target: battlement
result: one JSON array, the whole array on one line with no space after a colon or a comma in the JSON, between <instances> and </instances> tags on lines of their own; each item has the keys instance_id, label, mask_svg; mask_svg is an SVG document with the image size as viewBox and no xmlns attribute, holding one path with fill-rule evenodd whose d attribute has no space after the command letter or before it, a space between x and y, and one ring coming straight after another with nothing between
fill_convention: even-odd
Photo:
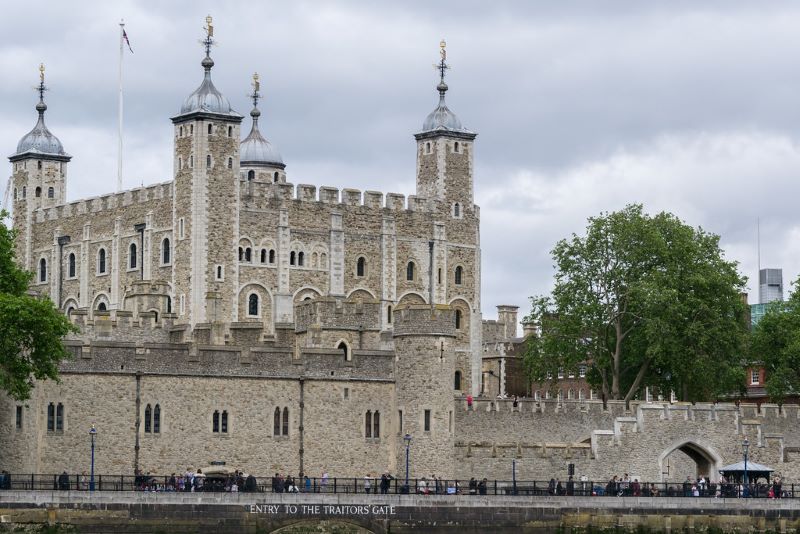
<instances>
[{"instance_id":1,"label":"battlement","mask_svg":"<svg viewBox=\"0 0 800 534\"><path fill-rule=\"evenodd\" d=\"M98 339L110 341L167 343L170 339L170 334L177 316L173 314L159 314L149 311L136 313L126 310L95 311L90 315L87 309L78 309L71 312L70 319L81 331L77 334L70 335L67 339L87 341Z\"/></svg>"},{"instance_id":2,"label":"battlement","mask_svg":"<svg viewBox=\"0 0 800 534\"><path fill-rule=\"evenodd\" d=\"M380 330L381 324L381 306L378 301L366 302L359 300L352 301L339 298L328 297L301 302L295 305L295 332L304 332L313 327L322 329L345 330Z\"/></svg>"},{"instance_id":3,"label":"battlement","mask_svg":"<svg viewBox=\"0 0 800 534\"><path fill-rule=\"evenodd\" d=\"M394 312L394 337L421 335L455 337L455 311L452 307L445 305L432 306L422 304L398 305Z\"/></svg>"},{"instance_id":4,"label":"battlement","mask_svg":"<svg viewBox=\"0 0 800 534\"><path fill-rule=\"evenodd\" d=\"M91 197L48 208L43 208L36 211L36 222L40 223L49 220L56 220L117 209L135 204L144 203L155 200L172 197L172 186L174 182L170 181L124 191L95 197Z\"/></svg>"}]
</instances>

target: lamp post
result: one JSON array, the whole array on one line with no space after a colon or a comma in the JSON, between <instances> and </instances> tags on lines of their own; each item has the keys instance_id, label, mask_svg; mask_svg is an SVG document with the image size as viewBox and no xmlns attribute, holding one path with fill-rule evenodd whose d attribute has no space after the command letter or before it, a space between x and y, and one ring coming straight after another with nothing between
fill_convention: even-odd
<instances>
[{"instance_id":1,"label":"lamp post","mask_svg":"<svg viewBox=\"0 0 800 534\"><path fill-rule=\"evenodd\" d=\"M95 448L95 439L97 432L94 424L92 424L89 434L91 439L91 460L90 483L89 488L91 493L95 490L94 480L94 470Z\"/></svg>"},{"instance_id":2,"label":"lamp post","mask_svg":"<svg viewBox=\"0 0 800 534\"><path fill-rule=\"evenodd\" d=\"M409 493L410 489L409 488L409 459L410 445L412 438L410 434L406 433L403 439L406 445L406 465L405 488L405 493Z\"/></svg>"},{"instance_id":3,"label":"lamp post","mask_svg":"<svg viewBox=\"0 0 800 534\"><path fill-rule=\"evenodd\" d=\"M749 492L748 483L748 476L747 469L749 444L749 440L745 437L742 443L742 448L744 460L744 473L743 477L744 491L744 496L748 496Z\"/></svg>"}]
</instances>

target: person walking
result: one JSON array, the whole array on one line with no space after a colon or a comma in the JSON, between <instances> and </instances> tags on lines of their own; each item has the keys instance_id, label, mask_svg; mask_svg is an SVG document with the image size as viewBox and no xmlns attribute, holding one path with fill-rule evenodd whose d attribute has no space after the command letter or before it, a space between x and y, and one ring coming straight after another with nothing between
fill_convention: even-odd
<instances>
[{"instance_id":1,"label":"person walking","mask_svg":"<svg viewBox=\"0 0 800 534\"><path fill-rule=\"evenodd\" d=\"M364 493L368 495L371 491L372 486L372 482L371 478L369 474L368 474L364 476Z\"/></svg>"}]
</instances>

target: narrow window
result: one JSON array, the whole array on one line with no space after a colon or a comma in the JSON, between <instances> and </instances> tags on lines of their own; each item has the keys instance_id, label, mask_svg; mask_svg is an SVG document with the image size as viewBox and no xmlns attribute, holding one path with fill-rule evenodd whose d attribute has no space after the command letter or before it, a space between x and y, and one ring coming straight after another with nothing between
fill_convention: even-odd
<instances>
[{"instance_id":1,"label":"narrow window","mask_svg":"<svg viewBox=\"0 0 800 534\"><path fill-rule=\"evenodd\" d=\"M227 411L223 411L221 415L221 432L224 433L228 433L228 413Z\"/></svg>"},{"instance_id":2,"label":"narrow window","mask_svg":"<svg viewBox=\"0 0 800 534\"><path fill-rule=\"evenodd\" d=\"M229 138L232 137L233 133L233 127L231 126L229 126L227 132L228 132L228 136Z\"/></svg>"},{"instance_id":3,"label":"narrow window","mask_svg":"<svg viewBox=\"0 0 800 534\"><path fill-rule=\"evenodd\" d=\"M406 275L408 281L412 281L414 280L414 276L415 266L413 261L409 261L407 265L407 271Z\"/></svg>"},{"instance_id":4,"label":"narrow window","mask_svg":"<svg viewBox=\"0 0 800 534\"><path fill-rule=\"evenodd\" d=\"M184 133L184 129L182 125L179 129L179 136L182 137L183 137Z\"/></svg>"},{"instance_id":5,"label":"narrow window","mask_svg":"<svg viewBox=\"0 0 800 534\"><path fill-rule=\"evenodd\" d=\"M190 135L193 135L193 125L194 124L190 125Z\"/></svg>"},{"instance_id":6,"label":"narrow window","mask_svg":"<svg viewBox=\"0 0 800 534\"><path fill-rule=\"evenodd\" d=\"M170 263L171 259L171 255L170 240L166 237L162 242L162 264L166 265Z\"/></svg>"},{"instance_id":7,"label":"narrow window","mask_svg":"<svg viewBox=\"0 0 800 534\"><path fill-rule=\"evenodd\" d=\"M172 301L170 296L167 296L166 299L166 313L172 313Z\"/></svg>"},{"instance_id":8,"label":"narrow window","mask_svg":"<svg viewBox=\"0 0 800 534\"><path fill-rule=\"evenodd\" d=\"M16 405L16 425L15 425L17 430L22 430L23 426L23 407L18 405L17 407Z\"/></svg>"},{"instance_id":9,"label":"narrow window","mask_svg":"<svg viewBox=\"0 0 800 534\"><path fill-rule=\"evenodd\" d=\"M153 433L160 433L160 405L156 404L153 411Z\"/></svg>"},{"instance_id":10,"label":"narrow window","mask_svg":"<svg viewBox=\"0 0 800 534\"><path fill-rule=\"evenodd\" d=\"M144 433L151 433L152 415L151 405L147 404L145 409L144 422Z\"/></svg>"},{"instance_id":11,"label":"narrow window","mask_svg":"<svg viewBox=\"0 0 800 534\"><path fill-rule=\"evenodd\" d=\"M349 397L349 388L345 387L343 391L343 395L344 399L348 399Z\"/></svg>"},{"instance_id":12,"label":"narrow window","mask_svg":"<svg viewBox=\"0 0 800 534\"><path fill-rule=\"evenodd\" d=\"M372 436L372 415L371 411L368 410L365 415L365 437L367 438L371 438Z\"/></svg>"},{"instance_id":13,"label":"narrow window","mask_svg":"<svg viewBox=\"0 0 800 534\"><path fill-rule=\"evenodd\" d=\"M451 434L453 431L453 413L451 409L448 413L448 430Z\"/></svg>"},{"instance_id":14,"label":"narrow window","mask_svg":"<svg viewBox=\"0 0 800 534\"><path fill-rule=\"evenodd\" d=\"M431 152L431 146L430 142L427 142L426 145L426 153L430 154Z\"/></svg>"},{"instance_id":15,"label":"narrow window","mask_svg":"<svg viewBox=\"0 0 800 534\"><path fill-rule=\"evenodd\" d=\"M287 406L283 410L283 420L282 433L284 436L288 436L289 432L289 411Z\"/></svg>"},{"instance_id":16,"label":"narrow window","mask_svg":"<svg viewBox=\"0 0 800 534\"><path fill-rule=\"evenodd\" d=\"M17 200L18 198L18 192L17 188L14 188L14 200Z\"/></svg>"},{"instance_id":17,"label":"narrow window","mask_svg":"<svg viewBox=\"0 0 800 534\"><path fill-rule=\"evenodd\" d=\"M304 252L300 251L298 254L297 258L298 266L303 266L304 264Z\"/></svg>"},{"instance_id":18,"label":"narrow window","mask_svg":"<svg viewBox=\"0 0 800 534\"><path fill-rule=\"evenodd\" d=\"M380 412L376 410L373 415L373 438L380 438Z\"/></svg>"},{"instance_id":19,"label":"narrow window","mask_svg":"<svg viewBox=\"0 0 800 534\"><path fill-rule=\"evenodd\" d=\"M460 218L460 204L456 202L453 207L454 217L458 218L459 216Z\"/></svg>"},{"instance_id":20,"label":"narrow window","mask_svg":"<svg viewBox=\"0 0 800 534\"><path fill-rule=\"evenodd\" d=\"M280 424L281 412L280 408L275 408L274 414L273 427L273 436L280 436Z\"/></svg>"},{"instance_id":21,"label":"narrow window","mask_svg":"<svg viewBox=\"0 0 800 534\"><path fill-rule=\"evenodd\" d=\"M403 433L403 410L398 410L398 433L401 434Z\"/></svg>"},{"instance_id":22,"label":"narrow window","mask_svg":"<svg viewBox=\"0 0 800 534\"><path fill-rule=\"evenodd\" d=\"M579 377L581 378L585 378L587 370L587 366L585 365L580 365L579 368Z\"/></svg>"},{"instance_id":23,"label":"narrow window","mask_svg":"<svg viewBox=\"0 0 800 534\"><path fill-rule=\"evenodd\" d=\"M48 404L47 419L47 432L51 432L55 431L55 407L52 402Z\"/></svg>"},{"instance_id":24,"label":"narrow window","mask_svg":"<svg viewBox=\"0 0 800 534\"><path fill-rule=\"evenodd\" d=\"M222 281L223 279L223 267L218 265L216 271L216 278L218 281Z\"/></svg>"},{"instance_id":25,"label":"narrow window","mask_svg":"<svg viewBox=\"0 0 800 534\"><path fill-rule=\"evenodd\" d=\"M275 250L271 249L270 248L269 255L269 262L270 264L274 264L275 262Z\"/></svg>"},{"instance_id":26,"label":"narrow window","mask_svg":"<svg viewBox=\"0 0 800 534\"><path fill-rule=\"evenodd\" d=\"M462 283L463 269L461 266L457 266L455 270L455 284L457 285L461 285Z\"/></svg>"},{"instance_id":27,"label":"narrow window","mask_svg":"<svg viewBox=\"0 0 800 534\"><path fill-rule=\"evenodd\" d=\"M215 410L213 414L212 421L212 432L217 433L219 432L219 411Z\"/></svg>"},{"instance_id":28,"label":"narrow window","mask_svg":"<svg viewBox=\"0 0 800 534\"><path fill-rule=\"evenodd\" d=\"M341 342L338 346L337 348L342 351L345 358L345 361L349 361L351 360L351 356L349 348L345 342Z\"/></svg>"},{"instance_id":29,"label":"narrow window","mask_svg":"<svg viewBox=\"0 0 800 534\"><path fill-rule=\"evenodd\" d=\"M184 315L185 313L185 294L181 294L180 296L179 294L179 311L180 315Z\"/></svg>"},{"instance_id":30,"label":"narrow window","mask_svg":"<svg viewBox=\"0 0 800 534\"><path fill-rule=\"evenodd\" d=\"M455 326L456 330L460 330L461 329L462 317L462 313L460 309L456 309L455 314Z\"/></svg>"},{"instance_id":31,"label":"narrow window","mask_svg":"<svg viewBox=\"0 0 800 534\"><path fill-rule=\"evenodd\" d=\"M26 186L23 186L22 191L22 198L25 199L26 197Z\"/></svg>"},{"instance_id":32,"label":"narrow window","mask_svg":"<svg viewBox=\"0 0 800 534\"><path fill-rule=\"evenodd\" d=\"M295 251L291 251L290 254L290 265L295 265L296 259L296 255Z\"/></svg>"},{"instance_id":33,"label":"narrow window","mask_svg":"<svg viewBox=\"0 0 800 534\"><path fill-rule=\"evenodd\" d=\"M245 262L250 263L252 260L252 249L248 247L246 248L245 249L245 255L244 253L245 258Z\"/></svg>"},{"instance_id":34,"label":"narrow window","mask_svg":"<svg viewBox=\"0 0 800 534\"><path fill-rule=\"evenodd\" d=\"M106 253L105 249L101 248L98 252L98 273L102 274L106 272Z\"/></svg>"},{"instance_id":35,"label":"narrow window","mask_svg":"<svg viewBox=\"0 0 800 534\"><path fill-rule=\"evenodd\" d=\"M454 152L458 153L459 151L459 144L460 143L456 142L454 144Z\"/></svg>"},{"instance_id":36,"label":"narrow window","mask_svg":"<svg viewBox=\"0 0 800 534\"><path fill-rule=\"evenodd\" d=\"M253 181L255 178L255 171L253 170L249 170L247 176L248 181Z\"/></svg>"},{"instance_id":37,"label":"narrow window","mask_svg":"<svg viewBox=\"0 0 800 534\"><path fill-rule=\"evenodd\" d=\"M182 240L185 236L184 229L184 219L182 216L179 220L179 236Z\"/></svg>"},{"instance_id":38,"label":"narrow window","mask_svg":"<svg viewBox=\"0 0 800 534\"><path fill-rule=\"evenodd\" d=\"M751 372L751 385L758 385L760 382L760 370L758 369L753 369Z\"/></svg>"},{"instance_id":39,"label":"narrow window","mask_svg":"<svg viewBox=\"0 0 800 534\"><path fill-rule=\"evenodd\" d=\"M243 247L239 247L238 252L239 252L238 256L239 260L239 262L242 262L244 258L244 249Z\"/></svg>"},{"instance_id":40,"label":"narrow window","mask_svg":"<svg viewBox=\"0 0 800 534\"><path fill-rule=\"evenodd\" d=\"M47 278L47 264L46 259L42 258L39 263L39 281L42 282L46 282Z\"/></svg>"},{"instance_id":41,"label":"narrow window","mask_svg":"<svg viewBox=\"0 0 800 534\"><path fill-rule=\"evenodd\" d=\"M208 131L208 135L211 135L213 130L212 129L212 124L208 124L207 131Z\"/></svg>"},{"instance_id":42,"label":"narrow window","mask_svg":"<svg viewBox=\"0 0 800 534\"><path fill-rule=\"evenodd\" d=\"M430 409L426 409L425 411L424 409L424 431L429 432L431 429L431 411Z\"/></svg>"},{"instance_id":43,"label":"narrow window","mask_svg":"<svg viewBox=\"0 0 800 534\"><path fill-rule=\"evenodd\" d=\"M248 300L248 316L258 316L259 312L259 298L257 294L250 294Z\"/></svg>"},{"instance_id":44,"label":"narrow window","mask_svg":"<svg viewBox=\"0 0 800 534\"><path fill-rule=\"evenodd\" d=\"M233 160L232 158L228 158L227 167L228 169L232 169L233 167Z\"/></svg>"},{"instance_id":45,"label":"narrow window","mask_svg":"<svg viewBox=\"0 0 800 534\"><path fill-rule=\"evenodd\" d=\"M189 166L191 168L193 168L193 155L190 155Z\"/></svg>"},{"instance_id":46,"label":"narrow window","mask_svg":"<svg viewBox=\"0 0 800 534\"><path fill-rule=\"evenodd\" d=\"M48 198L54 198L54 189L53 187L49 187L48 190Z\"/></svg>"},{"instance_id":47,"label":"narrow window","mask_svg":"<svg viewBox=\"0 0 800 534\"><path fill-rule=\"evenodd\" d=\"M207 168L211 168L212 165L211 160L211 156L209 155L207 155L206 162L206 166Z\"/></svg>"},{"instance_id":48,"label":"narrow window","mask_svg":"<svg viewBox=\"0 0 800 534\"><path fill-rule=\"evenodd\" d=\"M137 266L137 248L135 243L131 243L129 247L129 268L134 270Z\"/></svg>"},{"instance_id":49,"label":"narrow window","mask_svg":"<svg viewBox=\"0 0 800 534\"><path fill-rule=\"evenodd\" d=\"M456 370L458 371L455 371L454 382L454 389L457 390L461 390L461 386L462 376L461 371Z\"/></svg>"},{"instance_id":50,"label":"narrow window","mask_svg":"<svg viewBox=\"0 0 800 534\"><path fill-rule=\"evenodd\" d=\"M76 258L74 253L70 253L68 257L68 277L73 278L76 276Z\"/></svg>"},{"instance_id":51,"label":"narrow window","mask_svg":"<svg viewBox=\"0 0 800 534\"><path fill-rule=\"evenodd\" d=\"M440 267L437 272L437 283L440 284L442 283L442 270Z\"/></svg>"},{"instance_id":52,"label":"narrow window","mask_svg":"<svg viewBox=\"0 0 800 534\"><path fill-rule=\"evenodd\" d=\"M264 264L265 262L266 264L267 257L267 253L266 249L261 249L260 254L260 263Z\"/></svg>"},{"instance_id":53,"label":"narrow window","mask_svg":"<svg viewBox=\"0 0 800 534\"><path fill-rule=\"evenodd\" d=\"M362 277L366 276L365 275L366 261L364 257L359 257L357 263L357 276Z\"/></svg>"},{"instance_id":54,"label":"narrow window","mask_svg":"<svg viewBox=\"0 0 800 534\"><path fill-rule=\"evenodd\" d=\"M35 196L36 198L40 198L41 196L41 187L36 187L35 192Z\"/></svg>"},{"instance_id":55,"label":"narrow window","mask_svg":"<svg viewBox=\"0 0 800 534\"><path fill-rule=\"evenodd\" d=\"M56 416L55 427L56 431L63 431L64 425L64 406L62 403L58 403L56 407Z\"/></svg>"},{"instance_id":56,"label":"narrow window","mask_svg":"<svg viewBox=\"0 0 800 534\"><path fill-rule=\"evenodd\" d=\"M390 304L387 308L387 323L390 324L392 323L392 318L393 320L392 314L393 312L392 307Z\"/></svg>"},{"instance_id":57,"label":"narrow window","mask_svg":"<svg viewBox=\"0 0 800 534\"><path fill-rule=\"evenodd\" d=\"M277 183L279 180L279 173L276 171L273 178L274 183Z\"/></svg>"},{"instance_id":58,"label":"narrow window","mask_svg":"<svg viewBox=\"0 0 800 534\"><path fill-rule=\"evenodd\" d=\"M37 167L40 171L43 168L42 161L38 161L37 163Z\"/></svg>"}]
</instances>

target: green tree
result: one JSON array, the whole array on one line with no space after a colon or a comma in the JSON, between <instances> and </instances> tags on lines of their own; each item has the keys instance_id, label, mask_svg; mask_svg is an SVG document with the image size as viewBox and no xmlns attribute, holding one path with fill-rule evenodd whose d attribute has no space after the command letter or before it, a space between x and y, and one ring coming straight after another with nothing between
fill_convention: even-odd
<instances>
[{"instance_id":1,"label":"green tree","mask_svg":"<svg viewBox=\"0 0 800 534\"><path fill-rule=\"evenodd\" d=\"M29 399L35 380L58 379L58 363L70 356L63 344L62 337L77 330L64 315L60 313L49 299L27 294L28 286L33 274L20 269L15 262L14 246L15 232L5 225L7 214L0 211L0 388L16 400Z\"/></svg>"},{"instance_id":2,"label":"green tree","mask_svg":"<svg viewBox=\"0 0 800 534\"><path fill-rule=\"evenodd\" d=\"M746 281L738 272L736 263L725 260L719 246L718 236L690 227L671 214L662 212L653 217L643 213L642 205L629 205L622 211L604 214L589 219L585 235L559 241L552 252L556 270L555 285L551 296L531 297L532 310L527 320L539 325L541 335L530 338L526 349L525 362L529 377L536 382L551 379L559 369L573 369L587 364L589 383L601 391L604 399L623 399L628 402L648 386L665 393L673 391L684 400L708 400L742 387L744 382L743 354L746 339L745 304L741 296Z\"/></svg>"},{"instance_id":3,"label":"green tree","mask_svg":"<svg viewBox=\"0 0 800 534\"><path fill-rule=\"evenodd\" d=\"M783 402L786 396L800 392L800 285L800 278L794 282L795 288L786 302L774 302L770 304L765 314L753 329L751 344L751 357L753 361L762 364L765 369L767 393L776 401Z\"/></svg>"}]
</instances>

